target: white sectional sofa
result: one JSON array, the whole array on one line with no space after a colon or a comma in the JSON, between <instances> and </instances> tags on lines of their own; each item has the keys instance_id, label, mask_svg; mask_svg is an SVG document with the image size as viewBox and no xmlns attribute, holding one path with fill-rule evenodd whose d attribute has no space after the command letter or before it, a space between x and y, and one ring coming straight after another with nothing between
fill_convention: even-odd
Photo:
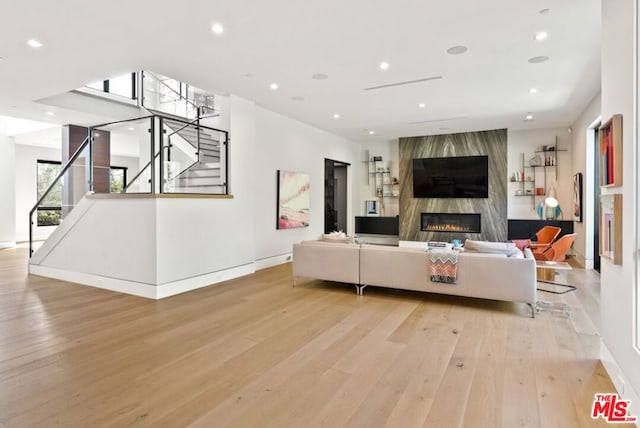
<instances>
[{"instance_id":1,"label":"white sectional sofa","mask_svg":"<svg viewBox=\"0 0 640 428\"><path fill-rule=\"evenodd\" d=\"M360 248L360 244L346 243L337 243L321 241L304 241L293 246L293 285L296 286L296 277L306 277L354 284L358 290L360 283L360 270L359 266Z\"/></svg>"},{"instance_id":2,"label":"white sectional sofa","mask_svg":"<svg viewBox=\"0 0 640 428\"><path fill-rule=\"evenodd\" d=\"M293 246L293 265L294 287L296 277L308 277L333 281L352 283L357 287L359 295L367 285L427 292L524 303L528 304L535 316L536 286L536 269L535 260L530 250L526 249L523 258L508 257L502 254L492 254L472 252L463 252L459 254L457 280L455 284L432 282L430 278L430 260L429 253L420 249L370 245L342 244L314 241L307 241Z\"/></svg>"}]
</instances>

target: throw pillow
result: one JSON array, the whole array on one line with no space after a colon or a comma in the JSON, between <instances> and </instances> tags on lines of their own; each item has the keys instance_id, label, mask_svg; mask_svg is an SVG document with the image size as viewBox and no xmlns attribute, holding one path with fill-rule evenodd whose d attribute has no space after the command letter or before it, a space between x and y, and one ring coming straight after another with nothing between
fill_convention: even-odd
<instances>
[{"instance_id":1,"label":"throw pillow","mask_svg":"<svg viewBox=\"0 0 640 428\"><path fill-rule=\"evenodd\" d=\"M511 242L507 243L500 242L478 241L467 239L464 246L465 251L469 251L482 253L503 254L510 256L516 254L518 250L515 244Z\"/></svg>"},{"instance_id":2,"label":"throw pillow","mask_svg":"<svg viewBox=\"0 0 640 428\"><path fill-rule=\"evenodd\" d=\"M321 240L324 241L342 243L354 243L354 241L353 237L349 236L348 236L342 232L333 232L329 234L324 234L321 236Z\"/></svg>"}]
</instances>

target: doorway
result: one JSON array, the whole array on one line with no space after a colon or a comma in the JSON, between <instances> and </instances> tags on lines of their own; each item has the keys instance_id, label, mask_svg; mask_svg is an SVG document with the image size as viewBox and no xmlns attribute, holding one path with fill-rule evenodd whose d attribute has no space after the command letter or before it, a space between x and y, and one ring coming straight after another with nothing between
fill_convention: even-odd
<instances>
[{"instance_id":1,"label":"doorway","mask_svg":"<svg viewBox=\"0 0 640 428\"><path fill-rule=\"evenodd\" d=\"M599 246L600 238L599 234L600 226L599 222L600 216L600 195L599 162L600 156L598 140L599 142L599 123L593 127L593 161L593 174L591 178L593 181L593 193L592 206L593 216L592 220L593 224L593 269L598 272L600 272L600 251Z\"/></svg>"},{"instance_id":2,"label":"doorway","mask_svg":"<svg viewBox=\"0 0 640 428\"><path fill-rule=\"evenodd\" d=\"M348 167L350 164L330 159L325 159L325 182L324 186L325 198L325 214L324 233L329 233L335 231L341 231L348 235L347 224L348 226L347 210L348 208L347 199L348 184L347 186L348 174Z\"/></svg>"}]
</instances>

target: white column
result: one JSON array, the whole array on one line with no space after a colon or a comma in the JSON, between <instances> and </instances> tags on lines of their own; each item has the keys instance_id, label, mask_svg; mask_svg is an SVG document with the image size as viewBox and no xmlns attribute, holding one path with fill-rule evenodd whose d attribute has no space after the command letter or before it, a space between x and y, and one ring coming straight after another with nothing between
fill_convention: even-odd
<instances>
[{"instance_id":1,"label":"white column","mask_svg":"<svg viewBox=\"0 0 640 428\"><path fill-rule=\"evenodd\" d=\"M15 246L16 236L16 215L15 192L15 144L13 138L6 135L6 127L4 122L0 117L0 248L7 248Z\"/></svg>"}]
</instances>

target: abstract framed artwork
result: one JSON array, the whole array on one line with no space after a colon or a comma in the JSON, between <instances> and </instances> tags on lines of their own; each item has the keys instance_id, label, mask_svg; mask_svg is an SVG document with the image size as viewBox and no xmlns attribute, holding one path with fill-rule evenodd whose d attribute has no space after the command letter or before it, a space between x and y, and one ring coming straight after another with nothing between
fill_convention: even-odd
<instances>
[{"instance_id":1,"label":"abstract framed artwork","mask_svg":"<svg viewBox=\"0 0 640 428\"><path fill-rule=\"evenodd\" d=\"M277 170L277 220L276 229L282 229L301 228L309 226L310 214L310 175L296 172Z\"/></svg>"},{"instance_id":2,"label":"abstract framed artwork","mask_svg":"<svg viewBox=\"0 0 640 428\"><path fill-rule=\"evenodd\" d=\"M582 173L576 173L573 177L573 219L578 222L582 222L582 185L583 179Z\"/></svg>"}]
</instances>

